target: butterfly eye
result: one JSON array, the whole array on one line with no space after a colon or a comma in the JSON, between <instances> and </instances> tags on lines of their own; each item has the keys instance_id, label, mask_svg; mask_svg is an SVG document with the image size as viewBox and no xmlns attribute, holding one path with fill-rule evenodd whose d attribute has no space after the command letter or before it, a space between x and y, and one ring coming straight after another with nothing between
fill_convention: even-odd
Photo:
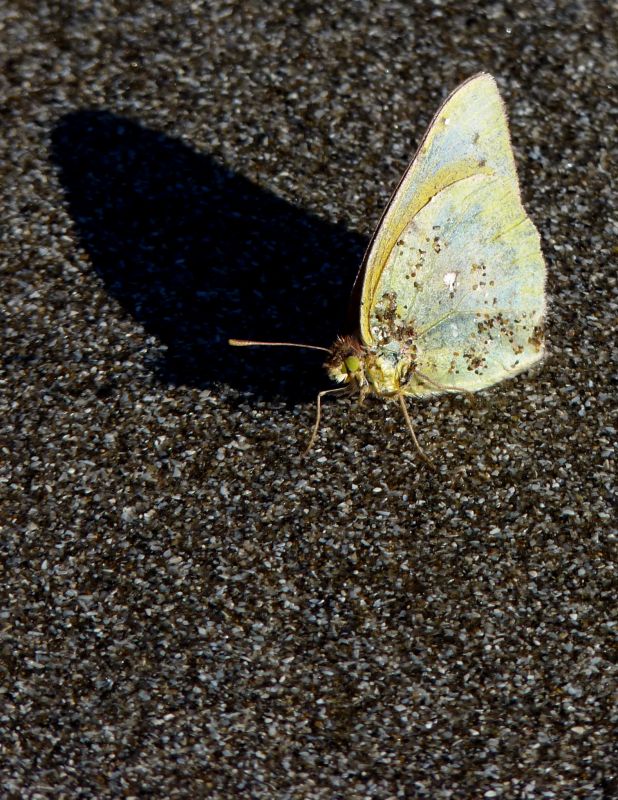
<instances>
[{"instance_id":1,"label":"butterfly eye","mask_svg":"<svg viewBox=\"0 0 618 800\"><path fill-rule=\"evenodd\" d=\"M345 359L345 364L346 368L349 373L353 373L357 372L360 368L360 360L354 356L350 356Z\"/></svg>"}]
</instances>

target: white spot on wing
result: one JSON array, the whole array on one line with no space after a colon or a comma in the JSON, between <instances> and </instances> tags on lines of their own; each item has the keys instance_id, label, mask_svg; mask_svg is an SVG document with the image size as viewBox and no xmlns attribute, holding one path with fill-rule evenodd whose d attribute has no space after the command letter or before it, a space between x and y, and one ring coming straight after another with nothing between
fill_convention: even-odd
<instances>
[{"instance_id":1,"label":"white spot on wing","mask_svg":"<svg viewBox=\"0 0 618 800\"><path fill-rule=\"evenodd\" d=\"M459 273L457 272L448 272L443 275L443 280L450 293L453 294L455 289L456 285L457 278Z\"/></svg>"}]
</instances>

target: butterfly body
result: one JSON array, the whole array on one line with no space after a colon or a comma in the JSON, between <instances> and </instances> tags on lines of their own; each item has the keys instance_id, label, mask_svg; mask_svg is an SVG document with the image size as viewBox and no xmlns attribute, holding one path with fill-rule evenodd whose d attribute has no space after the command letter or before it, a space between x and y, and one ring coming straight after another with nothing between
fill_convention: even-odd
<instances>
[{"instance_id":1,"label":"butterfly body","mask_svg":"<svg viewBox=\"0 0 618 800\"><path fill-rule=\"evenodd\" d=\"M324 364L330 378L339 383L345 383L359 390L362 397L372 394L388 397L400 394L411 395L421 395L425 393L421 384L415 374L416 356L416 349L412 339L407 342L398 342L383 346L371 347L364 345L356 337L342 337L333 345L330 358Z\"/></svg>"}]
</instances>

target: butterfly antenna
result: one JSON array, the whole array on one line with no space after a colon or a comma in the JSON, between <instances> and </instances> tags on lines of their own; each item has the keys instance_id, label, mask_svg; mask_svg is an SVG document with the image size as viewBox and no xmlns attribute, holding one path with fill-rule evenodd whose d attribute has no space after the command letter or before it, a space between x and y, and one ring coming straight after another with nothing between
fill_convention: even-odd
<instances>
[{"instance_id":1,"label":"butterfly antenna","mask_svg":"<svg viewBox=\"0 0 618 800\"><path fill-rule=\"evenodd\" d=\"M239 339L232 339L228 339L228 343L233 346L245 347L248 346L280 346L293 347L323 351L328 353L332 352L329 348L299 343L283 342L270 342Z\"/></svg>"},{"instance_id":2,"label":"butterfly antenna","mask_svg":"<svg viewBox=\"0 0 618 800\"><path fill-rule=\"evenodd\" d=\"M403 394L399 394L398 396L405 420L409 430L418 453L422 459L426 462L433 471L438 471L435 465L424 452L419 443L416 435L409 415L404 396Z\"/></svg>"}]
</instances>

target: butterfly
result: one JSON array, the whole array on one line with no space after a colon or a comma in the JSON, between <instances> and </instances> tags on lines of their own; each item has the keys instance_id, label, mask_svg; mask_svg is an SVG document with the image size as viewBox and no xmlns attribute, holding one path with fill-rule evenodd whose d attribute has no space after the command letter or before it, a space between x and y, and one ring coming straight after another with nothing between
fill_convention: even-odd
<instances>
[{"instance_id":1,"label":"butterfly","mask_svg":"<svg viewBox=\"0 0 618 800\"><path fill-rule=\"evenodd\" d=\"M331 348L291 343L230 339L232 346L265 345L307 347L328 352L325 369L332 380L345 385L318 393L316 420L307 450L313 445L320 425L322 399L325 395L359 391L361 399L372 394L398 401L419 456L433 466L419 444L404 398L423 397L448 393L474 393L520 373L540 360L544 353L545 267L538 231L523 209L505 109L493 76L480 72L456 88L440 107L385 210L371 240L355 282L350 303L350 332L337 338Z\"/></svg>"}]
</instances>

